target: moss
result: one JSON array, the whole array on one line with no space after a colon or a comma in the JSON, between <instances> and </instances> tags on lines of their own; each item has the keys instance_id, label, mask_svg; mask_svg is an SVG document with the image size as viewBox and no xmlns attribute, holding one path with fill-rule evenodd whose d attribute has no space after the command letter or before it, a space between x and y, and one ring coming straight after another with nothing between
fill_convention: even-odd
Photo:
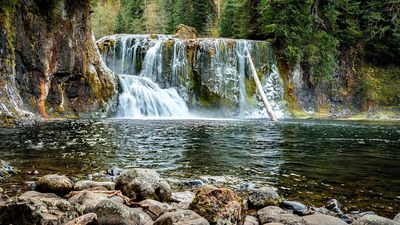
<instances>
[{"instance_id":1,"label":"moss","mask_svg":"<svg viewBox=\"0 0 400 225\"><path fill-rule=\"evenodd\" d=\"M17 4L17 0L5 0L0 9L0 24L3 24L6 31L7 36L6 37L6 46L8 53L11 57L6 56L5 61L6 65L10 67L14 67L15 65L15 48L14 44L15 34L12 23L12 17L16 8Z\"/></svg>"}]
</instances>

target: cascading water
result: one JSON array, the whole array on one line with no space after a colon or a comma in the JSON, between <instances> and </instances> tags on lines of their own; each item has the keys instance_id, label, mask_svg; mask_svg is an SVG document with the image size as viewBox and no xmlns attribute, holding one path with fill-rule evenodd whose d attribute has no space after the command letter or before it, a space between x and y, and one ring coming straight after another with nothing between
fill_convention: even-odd
<instances>
[{"instance_id":1,"label":"cascading water","mask_svg":"<svg viewBox=\"0 0 400 225\"><path fill-rule=\"evenodd\" d=\"M107 66L117 74L127 74L131 76L120 75L121 89L119 100L118 117L155 117L162 116L167 117L188 115L187 103L193 109L216 108L225 115L245 117L265 117L265 114L261 114L263 106L255 89L254 82L249 72L245 51L247 49L251 54L269 100L278 117L285 116L283 100L283 84L276 67L272 50L268 42L259 41L224 39L212 39L208 38L191 40L177 39L167 35L111 35L98 40L98 45ZM173 109L165 107L170 105Z\"/></svg>"}]
</instances>

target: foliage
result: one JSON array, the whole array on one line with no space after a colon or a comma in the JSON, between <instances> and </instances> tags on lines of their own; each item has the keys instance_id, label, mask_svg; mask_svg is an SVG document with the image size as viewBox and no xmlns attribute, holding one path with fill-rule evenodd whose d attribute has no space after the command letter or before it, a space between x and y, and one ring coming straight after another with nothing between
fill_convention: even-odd
<instances>
[{"instance_id":1,"label":"foliage","mask_svg":"<svg viewBox=\"0 0 400 225\"><path fill-rule=\"evenodd\" d=\"M113 34L115 26L116 18L120 9L120 0L107 0L109 1L92 2L93 11L92 18L92 23L93 31L95 35L96 38L100 38L107 35Z\"/></svg>"}]
</instances>

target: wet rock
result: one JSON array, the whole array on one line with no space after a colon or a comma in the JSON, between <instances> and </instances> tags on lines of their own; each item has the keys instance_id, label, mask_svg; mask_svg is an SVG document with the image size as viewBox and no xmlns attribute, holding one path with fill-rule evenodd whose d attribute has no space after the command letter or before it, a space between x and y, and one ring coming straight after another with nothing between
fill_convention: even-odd
<instances>
[{"instance_id":1,"label":"wet rock","mask_svg":"<svg viewBox=\"0 0 400 225\"><path fill-rule=\"evenodd\" d=\"M399 222L400 224L400 213L396 215L393 220L396 222Z\"/></svg>"},{"instance_id":2,"label":"wet rock","mask_svg":"<svg viewBox=\"0 0 400 225\"><path fill-rule=\"evenodd\" d=\"M86 189L98 187L103 187L107 189L108 190L115 190L115 183L113 182L98 182L87 180L83 180L85 181L80 181L74 184L74 190L79 191Z\"/></svg>"},{"instance_id":3,"label":"wet rock","mask_svg":"<svg viewBox=\"0 0 400 225\"><path fill-rule=\"evenodd\" d=\"M248 202L250 207L258 208L262 208L266 206L277 205L279 204L280 198L279 194L278 194L274 188L270 187L262 187L262 188L251 191L248 198Z\"/></svg>"},{"instance_id":4,"label":"wet rock","mask_svg":"<svg viewBox=\"0 0 400 225\"><path fill-rule=\"evenodd\" d=\"M139 204L145 213L146 213L154 220L155 220L167 211L167 210L170 206L168 204L159 202L159 201L154 200L150 199L148 199L140 202Z\"/></svg>"},{"instance_id":5,"label":"wet rock","mask_svg":"<svg viewBox=\"0 0 400 225\"><path fill-rule=\"evenodd\" d=\"M82 213L87 213L92 212L95 207L103 200L109 200L121 203L122 205L125 201L121 197L117 196L111 196L107 194L101 193L97 193L89 191L83 191L71 197L67 200L71 203L74 204L77 210L78 211Z\"/></svg>"},{"instance_id":6,"label":"wet rock","mask_svg":"<svg viewBox=\"0 0 400 225\"><path fill-rule=\"evenodd\" d=\"M302 218L310 225L347 225L347 223L340 219L339 218L327 215L319 214L315 214L311 215L305 216Z\"/></svg>"},{"instance_id":7,"label":"wet rock","mask_svg":"<svg viewBox=\"0 0 400 225\"><path fill-rule=\"evenodd\" d=\"M159 201L165 201L167 202L171 200L171 194L172 194L170 186L155 170L149 169L140 169L138 168L129 170L121 174L118 178L116 182L116 189L121 190L123 194L134 200L139 201L146 199L153 199Z\"/></svg>"},{"instance_id":8,"label":"wet rock","mask_svg":"<svg viewBox=\"0 0 400 225\"><path fill-rule=\"evenodd\" d=\"M74 209L69 202L52 193L41 193L34 191L28 191L20 196L13 202L0 206L0 224L29 224L46 225L50 224L55 225L63 224L77 217L78 213Z\"/></svg>"},{"instance_id":9,"label":"wet rock","mask_svg":"<svg viewBox=\"0 0 400 225\"><path fill-rule=\"evenodd\" d=\"M195 180L190 180L182 182L182 183L184 186L193 187L200 187L206 184L203 182L205 181L197 179Z\"/></svg>"},{"instance_id":10,"label":"wet rock","mask_svg":"<svg viewBox=\"0 0 400 225\"><path fill-rule=\"evenodd\" d=\"M356 220L352 225L400 225L400 223L394 221L387 218L376 215L366 215Z\"/></svg>"},{"instance_id":11,"label":"wet rock","mask_svg":"<svg viewBox=\"0 0 400 225\"><path fill-rule=\"evenodd\" d=\"M299 202L293 201L284 201L281 203L281 207L284 209L291 210L294 214L304 216L302 215L307 215L311 213L307 206Z\"/></svg>"},{"instance_id":12,"label":"wet rock","mask_svg":"<svg viewBox=\"0 0 400 225\"><path fill-rule=\"evenodd\" d=\"M71 191L73 190L74 184L69 178L63 175L53 174L49 175L47 175L39 178L37 182L36 183L35 190L40 192L47 193L54 193L58 195L63 195L67 194Z\"/></svg>"},{"instance_id":13,"label":"wet rock","mask_svg":"<svg viewBox=\"0 0 400 225\"><path fill-rule=\"evenodd\" d=\"M350 213L352 214L345 214L345 216L346 216L353 222L364 216L369 215L377 215L372 211L366 211L364 212L354 211L352 212Z\"/></svg>"},{"instance_id":14,"label":"wet rock","mask_svg":"<svg viewBox=\"0 0 400 225\"><path fill-rule=\"evenodd\" d=\"M259 223L257 219L258 218L256 218L252 216L246 216L244 223L244 225L259 225Z\"/></svg>"},{"instance_id":15,"label":"wet rock","mask_svg":"<svg viewBox=\"0 0 400 225\"><path fill-rule=\"evenodd\" d=\"M268 206L258 211L257 214L258 218L261 223L261 224L276 223L281 223L287 225L300 225L307 224L305 220L303 220L300 216L292 214L286 211L279 207L275 206Z\"/></svg>"},{"instance_id":16,"label":"wet rock","mask_svg":"<svg viewBox=\"0 0 400 225\"><path fill-rule=\"evenodd\" d=\"M207 219L210 223L215 224L237 224L244 220L245 215L242 201L232 190L224 188L217 188L213 186L207 185L197 190L196 195L193 201L190 205L190 209Z\"/></svg>"},{"instance_id":17,"label":"wet rock","mask_svg":"<svg viewBox=\"0 0 400 225\"><path fill-rule=\"evenodd\" d=\"M97 225L97 215L93 213L87 213L89 214L85 214L71 221L66 223L65 225Z\"/></svg>"},{"instance_id":18,"label":"wet rock","mask_svg":"<svg viewBox=\"0 0 400 225\"><path fill-rule=\"evenodd\" d=\"M3 160L0 160L0 180L5 177L15 174L16 172L15 168L9 163Z\"/></svg>"},{"instance_id":19,"label":"wet rock","mask_svg":"<svg viewBox=\"0 0 400 225\"><path fill-rule=\"evenodd\" d=\"M172 193L172 197L171 200L173 203L172 202L172 207L176 209L189 209L190 204L193 200L195 196L194 192L186 191L184 192L178 192Z\"/></svg>"},{"instance_id":20,"label":"wet rock","mask_svg":"<svg viewBox=\"0 0 400 225\"><path fill-rule=\"evenodd\" d=\"M342 210L341 209L341 204L337 201L339 200L333 199L332 199L328 201L325 207L327 209L341 215L342 214L343 214Z\"/></svg>"},{"instance_id":21,"label":"wet rock","mask_svg":"<svg viewBox=\"0 0 400 225\"><path fill-rule=\"evenodd\" d=\"M154 225L209 225L209 223L207 220L196 213L192 211L188 210L177 210L179 211L165 213L165 214L158 218L154 223Z\"/></svg>"},{"instance_id":22,"label":"wet rock","mask_svg":"<svg viewBox=\"0 0 400 225\"><path fill-rule=\"evenodd\" d=\"M196 39L197 37L197 30L193 27L187 26L183 24L181 24L176 27L175 36L174 36L175 38L186 39Z\"/></svg>"},{"instance_id":23,"label":"wet rock","mask_svg":"<svg viewBox=\"0 0 400 225\"><path fill-rule=\"evenodd\" d=\"M136 208L131 208L121 203L116 202L111 200L102 200L95 208L93 211L98 217L98 223L101 225L133 225L131 224L140 225L152 225L153 223L150 216L148 215L140 209Z\"/></svg>"}]
</instances>

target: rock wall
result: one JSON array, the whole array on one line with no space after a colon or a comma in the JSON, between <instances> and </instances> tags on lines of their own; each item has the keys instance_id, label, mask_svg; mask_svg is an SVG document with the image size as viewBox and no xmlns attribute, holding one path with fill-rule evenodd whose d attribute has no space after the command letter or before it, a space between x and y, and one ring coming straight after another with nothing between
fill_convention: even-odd
<instances>
[{"instance_id":1,"label":"rock wall","mask_svg":"<svg viewBox=\"0 0 400 225\"><path fill-rule=\"evenodd\" d=\"M0 125L14 125L17 121L43 118L98 115L92 112L98 112L106 114L111 106L108 102L116 95L116 79L112 72L103 67L93 40L90 25L90 7L89 0L78 1L72 0L6 0L0 3L0 116Z\"/></svg>"}]
</instances>

